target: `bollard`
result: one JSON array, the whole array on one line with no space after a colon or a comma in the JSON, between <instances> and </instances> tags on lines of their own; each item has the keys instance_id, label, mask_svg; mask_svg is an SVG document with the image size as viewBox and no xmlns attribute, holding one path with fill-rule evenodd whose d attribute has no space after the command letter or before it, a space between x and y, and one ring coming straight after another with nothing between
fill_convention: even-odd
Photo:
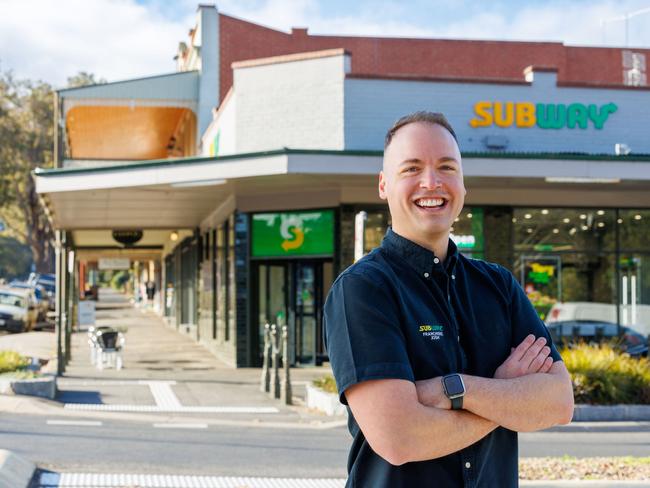
<instances>
[{"instance_id":1,"label":"bollard","mask_svg":"<svg viewBox=\"0 0 650 488\"><path fill-rule=\"evenodd\" d=\"M260 391L265 392L269 392L270 388L270 370L269 372L270 349L271 345L270 340L270 326L267 322L264 326L264 336L263 357L263 361L261 378Z\"/></svg>"},{"instance_id":2,"label":"bollard","mask_svg":"<svg viewBox=\"0 0 650 488\"><path fill-rule=\"evenodd\" d=\"M282 350L283 372L283 378L281 386L281 399L284 404L288 405L292 405L292 391L290 379L290 372L288 352L288 331L286 325L282 327Z\"/></svg>"},{"instance_id":3,"label":"bollard","mask_svg":"<svg viewBox=\"0 0 650 488\"><path fill-rule=\"evenodd\" d=\"M270 396L273 398L280 398L280 389L279 366L279 353L277 328L274 323L271 327L271 334L272 356L272 372L271 387Z\"/></svg>"}]
</instances>

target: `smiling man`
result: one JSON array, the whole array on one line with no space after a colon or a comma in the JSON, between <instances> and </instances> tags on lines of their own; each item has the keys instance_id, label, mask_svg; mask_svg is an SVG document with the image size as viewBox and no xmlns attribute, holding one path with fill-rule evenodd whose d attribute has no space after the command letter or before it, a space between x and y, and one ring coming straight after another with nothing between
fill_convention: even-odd
<instances>
[{"instance_id":1,"label":"smiling man","mask_svg":"<svg viewBox=\"0 0 650 488\"><path fill-rule=\"evenodd\" d=\"M348 487L513 487L518 485L517 432L537 430L570 422L574 408L570 377L544 325L511 273L500 266L462 256L449 236L451 226L463 207L465 194L461 157L455 133L442 113L418 112L399 119L386 135L383 169L379 176L379 196L388 203L393 223L380 246L342 273L332 286L325 307L325 340L342 402L349 407L349 429L354 439L348 460Z\"/></svg>"}]
</instances>

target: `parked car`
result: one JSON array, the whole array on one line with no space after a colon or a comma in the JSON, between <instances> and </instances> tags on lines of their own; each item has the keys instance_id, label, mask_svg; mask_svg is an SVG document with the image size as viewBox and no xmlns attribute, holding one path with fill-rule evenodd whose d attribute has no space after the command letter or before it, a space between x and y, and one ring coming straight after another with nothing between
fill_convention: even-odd
<instances>
[{"instance_id":1,"label":"parked car","mask_svg":"<svg viewBox=\"0 0 650 488\"><path fill-rule=\"evenodd\" d=\"M32 284L25 282L14 280L9 283L10 288L33 290L33 298L36 303L38 311L38 316L37 318L38 322L47 320L47 314L50 309L50 298L46 290L42 285L35 283Z\"/></svg>"},{"instance_id":2,"label":"parked car","mask_svg":"<svg viewBox=\"0 0 650 488\"><path fill-rule=\"evenodd\" d=\"M619 348L632 356L648 356L648 338L644 336L627 326L620 326L620 337L619 334L619 326L615 323L608 322L587 320L583 321L579 320L571 320L567 321L552 322L547 324L548 329L554 342L559 346L572 344L578 342L595 343L612 342Z\"/></svg>"},{"instance_id":3,"label":"parked car","mask_svg":"<svg viewBox=\"0 0 650 488\"><path fill-rule=\"evenodd\" d=\"M650 305L644 304L635 304L619 305L617 310L617 305L609 303L589 302L558 302L553 305L545 320L548 324L557 322L574 321L586 321L616 323L619 321L643 336L650 335Z\"/></svg>"},{"instance_id":4,"label":"parked car","mask_svg":"<svg viewBox=\"0 0 650 488\"><path fill-rule=\"evenodd\" d=\"M25 290L5 288L0 288L0 330L6 330L10 332L23 332L32 330L36 324L37 314L38 312L35 303L30 303L29 293Z\"/></svg>"}]
</instances>

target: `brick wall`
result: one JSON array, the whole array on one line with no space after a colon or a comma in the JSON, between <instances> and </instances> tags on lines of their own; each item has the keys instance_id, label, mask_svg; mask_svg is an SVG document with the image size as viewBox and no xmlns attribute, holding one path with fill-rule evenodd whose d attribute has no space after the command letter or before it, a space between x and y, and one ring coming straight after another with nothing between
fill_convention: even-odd
<instances>
[{"instance_id":1,"label":"brick wall","mask_svg":"<svg viewBox=\"0 0 650 488\"><path fill-rule=\"evenodd\" d=\"M220 100L224 97L232 82L231 64L236 61L286 54L336 48L345 48L352 54L352 74L435 76L469 78L500 78L522 80L524 68L530 65L552 66L558 68L558 82L577 82L622 85L622 48L596 48L565 46L561 43L547 42L522 42L421 39L358 37L308 35L304 30L296 29L291 34L271 29L221 14L219 34L220 50ZM650 61L650 49L632 49L636 52L643 53Z\"/></svg>"}]
</instances>

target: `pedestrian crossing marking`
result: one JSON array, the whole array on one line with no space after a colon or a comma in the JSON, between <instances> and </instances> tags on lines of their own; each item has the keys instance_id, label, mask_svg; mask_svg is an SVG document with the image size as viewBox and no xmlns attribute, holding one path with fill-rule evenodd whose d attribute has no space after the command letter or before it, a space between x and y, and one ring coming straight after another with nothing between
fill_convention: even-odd
<instances>
[{"instance_id":1,"label":"pedestrian crossing marking","mask_svg":"<svg viewBox=\"0 0 650 488\"><path fill-rule=\"evenodd\" d=\"M144 474L109 474L87 473L53 473L49 472L40 474L36 488L178 488L322 488L343 488L345 484L345 479L309 478L281 478L259 477L215 476Z\"/></svg>"}]
</instances>

